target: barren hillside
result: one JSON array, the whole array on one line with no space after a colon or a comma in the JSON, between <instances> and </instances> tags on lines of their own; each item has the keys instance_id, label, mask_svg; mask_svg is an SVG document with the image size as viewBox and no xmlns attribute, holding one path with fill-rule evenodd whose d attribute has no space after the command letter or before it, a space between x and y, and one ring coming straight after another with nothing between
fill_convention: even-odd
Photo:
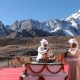
<instances>
[{"instance_id":1,"label":"barren hillside","mask_svg":"<svg viewBox=\"0 0 80 80\"><path fill-rule=\"evenodd\" d=\"M49 45L53 51L53 52L57 53L58 52L62 52L68 49L69 47L68 39L69 41L70 37L64 37L58 36L60 37L55 36L55 37L50 36L48 37L40 37L30 38L26 38L20 39L22 38L8 39L0 39L0 55L3 56L1 55L6 55L15 54L13 53L17 54L18 52L18 54L22 52L22 53L28 51L26 50L31 50L32 49L37 50L37 48L40 44L40 40L44 38L48 40L49 41ZM80 36L76 37L76 38L78 41L80 45Z\"/></svg>"}]
</instances>

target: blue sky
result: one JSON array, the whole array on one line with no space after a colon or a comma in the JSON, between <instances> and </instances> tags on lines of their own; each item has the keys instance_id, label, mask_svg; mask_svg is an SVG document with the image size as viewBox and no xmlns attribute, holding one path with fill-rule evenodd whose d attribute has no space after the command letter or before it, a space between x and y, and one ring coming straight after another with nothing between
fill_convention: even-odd
<instances>
[{"instance_id":1,"label":"blue sky","mask_svg":"<svg viewBox=\"0 0 80 80\"><path fill-rule=\"evenodd\" d=\"M0 0L0 21L2 21L5 25L10 24L11 24L15 21L17 20L21 21L19 20L32 19L42 21L53 19L57 19L56 18L60 19L64 19L73 13L74 13L80 9L80 0Z\"/></svg>"}]
</instances>

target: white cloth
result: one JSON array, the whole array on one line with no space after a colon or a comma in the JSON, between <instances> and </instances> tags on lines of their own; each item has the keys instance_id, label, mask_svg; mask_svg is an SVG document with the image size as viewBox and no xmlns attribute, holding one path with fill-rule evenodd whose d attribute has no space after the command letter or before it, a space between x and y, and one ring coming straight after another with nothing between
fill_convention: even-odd
<instances>
[{"instance_id":1,"label":"white cloth","mask_svg":"<svg viewBox=\"0 0 80 80\"><path fill-rule=\"evenodd\" d=\"M75 54L79 49L78 43L76 39L74 38L70 39L68 42L71 44L75 43L77 46L74 48L70 48L68 51L71 53L69 54L75 55Z\"/></svg>"},{"instance_id":2,"label":"white cloth","mask_svg":"<svg viewBox=\"0 0 80 80\"><path fill-rule=\"evenodd\" d=\"M78 48L73 48L73 51L71 47L68 51L71 53L69 54L75 55L76 51L77 53Z\"/></svg>"},{"instance_id":3,"label":"white cloth","mask_svg":"<svg viewBox=\"0 0 80 80\"><path fill-rule=\"evenodd\" d=\"M40 46L39 48L38 46L38 54L36 60L36 61L40 61L38 60L43 58L43 54L47 53L47 48L45 51L44 46Z\"/></svg>"},{"instance_id":4,"label":"white cloth","mask_svg":"<svg viewBox=\"0 0 80 80\"><path fill-rule=\"evenodd\" d=\"M37 61L38 61L43 58L43 56L46 52L48 56L53 56L53 54L51 50L48 50L48 46L47 48L46 46L47 49L45 49L44 45L46 45L44 44L48 45L48 41L44 39L43 39L40 41L41 45L42 46L38 47L38 54L36 60Z\"/></svg>"},{"instance_id":5,"label":"white cloth","mask_svg":"<svg viewBox=\"0 0 80 80\"><path fill-rule=\"evenodd\" d=\"M44 39L43 38L40 42L42 46L46 44L48 45L48 41Z\"/></svg>"},{"instance_id":6,"label":"white cloth","mask_svg":"<svg viewBox=\"0 0 80 80\"><path fill-rule=\"evenodd\" d=\"M71 45L73 43L78 44L77 40L74 38L73 38L68 41Z\"/></svg>"},{"instance_id":7,"label":"white cloth","mask_svg":"<svg viewBox=\"0 0 80 80\"><path fill-rule=\"evenodd\" d=\"M40 46L39 48L38 46L38 54L36 60L37 61L39 61L39 59L42 59L44 54L45 54L46 52L49 57L54 55L52 51L50 49L48 52L46 48L46 51L44 46Z\"/></svg>"}]
</instances>

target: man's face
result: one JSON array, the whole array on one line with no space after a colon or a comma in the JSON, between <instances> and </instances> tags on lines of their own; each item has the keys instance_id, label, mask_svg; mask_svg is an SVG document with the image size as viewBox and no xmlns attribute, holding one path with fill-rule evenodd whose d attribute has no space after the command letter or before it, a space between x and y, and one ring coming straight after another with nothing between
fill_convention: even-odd
<instances>
[{"instance_id":1,"label":"man's face","mask_svg":"<svg viewBox=\"0 0 80 80\"><path fill-rule=\"evenodd\" d=\"M77 44L73 43L71 44L71 48L76 48Z\"/></svg>"},{"instance_id":2,"label":"man's face","mask_svg":"<svg viewBox=\"0 0 80 80\"><path fill-rule=\"evenodd\" d=\"M44 43L44 47L47 47L49 45L45 44Z\"/></svg>"}]
</instances>

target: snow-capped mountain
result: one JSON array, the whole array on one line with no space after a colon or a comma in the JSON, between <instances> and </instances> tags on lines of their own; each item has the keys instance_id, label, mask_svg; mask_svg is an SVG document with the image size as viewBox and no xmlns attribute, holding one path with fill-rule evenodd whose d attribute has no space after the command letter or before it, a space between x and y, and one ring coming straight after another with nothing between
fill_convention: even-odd
<instances>
[{"instance_id":1,"label":"snow-capped mountain","mask_svg":"<svg viewBox=\"0 0 80 80\"><path fill-rule=\"evenodd\" d=\"M79 11L75 13L66 18L66 21L70 22L72 27L76 28L78 32L78 35L80 35L80 10L77 10Z\"/></svg>"},{"instance_id":2,"label":"snow-capped mountain","mask_svg":"<svg viewBox=\"0 0 80 80\"><path fill-rule=\"evenodd\" d=\"M77 30L78 28L78 27L80 24L80 9L79 11L66 18L66 21L68 21L72 23L72 26L76 28Z\"/></svg>"},{"instance_id":3,"label":"snow-capped mountain","mask_svg":"<svg viewBox=\"0 0 80 80\"><path fill-rule=\"evenodd\" d=\"M15 21L12 25L8 26L4 26L4 25L1 21L0 24L0 35L2 35L12 37L12 36L17 37L25 37L40 36L75 36L80 35L80 9L79 11L73 14L66 18L66 20L61 20L57 19L51 20L40 22L36 20L28 19L29 20Z\"/></svg>"}]
</instances>

